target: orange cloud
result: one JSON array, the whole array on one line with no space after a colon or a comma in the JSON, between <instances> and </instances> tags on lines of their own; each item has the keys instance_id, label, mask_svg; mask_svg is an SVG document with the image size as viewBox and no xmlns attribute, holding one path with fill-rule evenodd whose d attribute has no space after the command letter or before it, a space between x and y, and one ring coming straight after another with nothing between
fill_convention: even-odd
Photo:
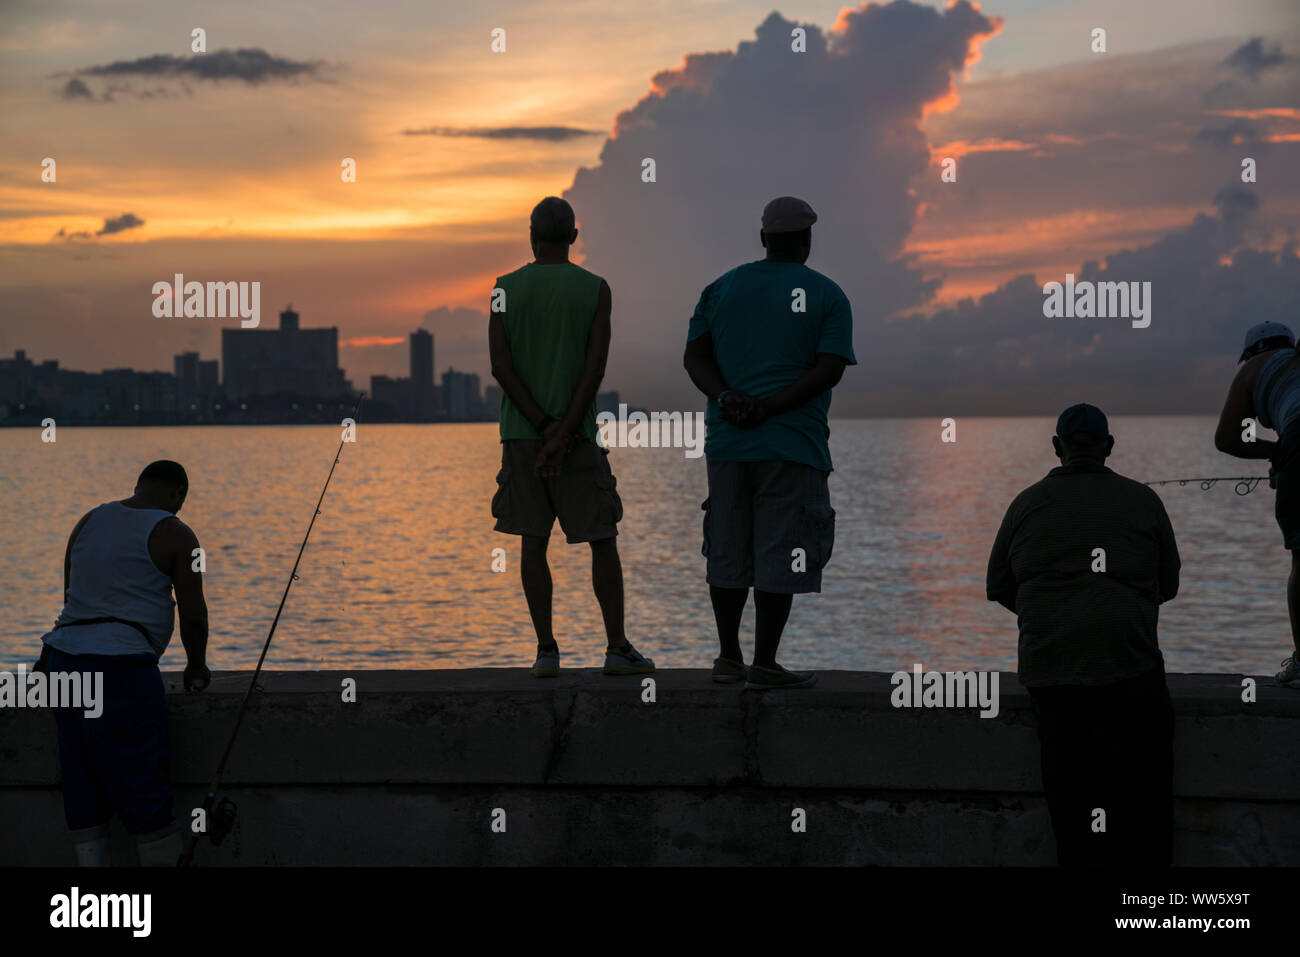
<instances>
[{"instance_id":1,"label":"orange cloud","mask_svg":"<svg viewBox=\"0 0 1300 957\"><path fill-rule=\"evenodd\" d=\"M405 337L364 336L346 339L339 342L339 347L364 348L398 345L406 341Z\"/></svg>"},{"instance_id":2,"label":"orange cloud","mask_svg":"<svg viewBox=\"0 0 1300 957\"><path fill-rule=\"evenodd\" d=\"M1300 109L1292 108L1261 108L1259 109L1230 109L1210 110L1206 112L1216 115L1238 118L1257 120L1275 117L1300 121Z\"/></svg>"},{"instance_id":3,"label":"orange cloud","mask_svg":"<svg viewBox=\"0 0 1300 957\"><path fill-rule=\"evenodd\" d=\"M959 158L968 154L984 152L1025 151L1036 149L1038 145L1015 140L985 139L972 142L958 140L937 147L931 146L931 163L937 163L944 158Z\"/></svg>"}]
</instances>

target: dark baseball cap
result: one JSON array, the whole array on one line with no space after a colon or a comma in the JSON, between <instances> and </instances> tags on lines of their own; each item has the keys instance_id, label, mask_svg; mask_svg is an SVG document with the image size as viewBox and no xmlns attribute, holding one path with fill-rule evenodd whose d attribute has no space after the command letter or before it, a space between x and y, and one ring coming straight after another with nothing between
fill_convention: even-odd
<instances>
[{"instance_id":1,"label":"dark baseball cap","mask_svg":"<svg viewBox=\"0 0 1300 957\"><path fill-rule=\"evenodd\" d=\"M1056 428L1056 434L1064 442L1069 442L1075 433L1085 433L1098 442L1104 442L1109 435L1107 418L1100 409L1090 404L1080 403L1066 409L1059 416Z\"/></svg>"},{"instance_id":2,"label":"dark baseball cap","mask_svg":"<svg viewBox=\"0 0 1300 957\"><path fill-rule=\"evenodd\" d=\"M1253 326L1247 331L1243 351L1238 361L1243 361L1259 351L1257 347L1263 342L1270 339L1285 337L1290 345L1295 346L1295 337L1290 328L1283 324L1269 321L1260 323Z\"/></svg>"},{"instance_id":3,"label":"dark baseball cap","mask_svg":"<svg viewBox=\"0 0 1300 957\"><path fill-rule=\"evenodd\" d=\"M813 225L817 220L817 214L806 201L790 196L783 196L772 200L766 206L762 214L761 225L763 231L768 234L798 232Z\"/></svg>"}]
</instances>

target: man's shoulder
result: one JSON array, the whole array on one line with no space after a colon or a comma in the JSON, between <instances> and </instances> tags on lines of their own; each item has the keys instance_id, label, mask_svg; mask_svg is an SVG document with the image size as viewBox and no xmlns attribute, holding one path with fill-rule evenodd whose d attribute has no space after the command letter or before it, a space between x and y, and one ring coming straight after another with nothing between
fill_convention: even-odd
<instances>
[{"instance_id":1,"label":"man's shoulder","mask_svg":"<svg viewBox=\"0 0 1300 957\"><path fill-rule=\"evenodd\" d=\"M754 265L753 263L743 263L728 270L717 277L705 287L706 291L718 288L723 285L739 276L750 267Z\"/></svg>"},{"instance_id":2,"label":"man's shoulder","mask_svg":"<svg viewBox=\"0 0 1300 957\"><path fill-rule=\"evenodd\" d=\"M533 264L527 263L510 272L499 276L495 279L495 285L500 286L513 281L523 276L530 268Z\"/></svg>"},{"instance_id":3,"label":"man's shoulder","mask_svg":"<svg viewBox=\"0 0 1300 957\"><path fill-rule=\"evenodd\" d=\"M546 270L551 267L543 267L533 262L529 262L510 272L497 277L495 285L505 285L520 280L533 280L547 275ZM562 265L567 266L568 277L577 277L597 287L605 281L603 277L578 264L570 262Z\"/></svg>"},{"instance_id":4,"label":"man's shoulder","mask_svg":"<svg viewBox=\"0 0 1300 957\"><path fill-rule=\"evenodd\" d=\"M1116 501L1136 499L1146 504L1156 504L1163 508L1163 502L1153 488L1144 483L1121 474L1107 467L1084 471L1076 471L1066 467L1058 467L1053 469L1042 479L1025 489L1020 495L1045 497L1058 496L1073 497L1077 491L1076 481L1082 481L1105 487L1105 493Z\"/></svg>"},{"instance_id":5,"label":"man's shoulder","mask_svg":"<svg viewBox=\"0 0 1300 957\"><path fill-rule=\"evenodd\" d=\"M1142 482L1119 473L1108 467L1105 467L1097 472L1100 481L1104 483L1108 488L1144 499L1160 502L1159 495L1149 486Z\"/></svg>"},{"instance_id":6,"label":"man's shoulder","mask_svg":"<svg viewBox=\"0 0 1300 957\"><path fill-rule=\"evenodd\" d=\"M847 301L847 297L841 288L833 279L805 264L800 264L799 268L803 275L802 281L806 284L819 289L824 301L834 301L840 299Z\"/></svg>"},{"instance_id":7,"label":"man's shoulder","mask_svg":"<svg viewBox=\"0 0 1300 957\"><path fill-rule=\"evenodd\" d=\"M164 541L186 543L197 538L193 530L176 515L172 514L161 519L156 523L151 532L151 537Z\"/></svg>"},{"instance_id":8,"label":"man's shoulder","mask_svg":"<svg viewBox=\"0 0 1300 957\"><path fill-rule=\"evenodd\" d=\"M601 276L576 263L570 263L570 265L577 274L587 279L588 281L598 285L606 280Z\"/></svg>"}]
</instances>

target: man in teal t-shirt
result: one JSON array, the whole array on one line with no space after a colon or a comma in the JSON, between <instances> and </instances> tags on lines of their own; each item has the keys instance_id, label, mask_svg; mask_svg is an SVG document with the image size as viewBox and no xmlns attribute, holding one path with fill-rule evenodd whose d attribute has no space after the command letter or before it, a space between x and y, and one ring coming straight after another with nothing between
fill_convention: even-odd
<instances>
[{"instance_id":1,"label":"man in teal t-shirt","mask_svg":"<svg viewBox=\"0 0 1300 957\"><path fill-rule=\"evenodd\" d=\"M551 532L557 517L569 543L589 542L592 555L592 582L608 634L604 674L652 674L654 662L639 653L625 637L623 580L616 539L622 506L606 451L596 443L595 398L604 373L611 337L612 295L606 281L568 260L569 249L577 236L573 209L563 198L546 197L532 210L529 235L535 261L497 279L490 304L489 344L493 375L502 388L500 426L502 461L491 509L497 531L522 536L520 578L539 644L532 674L548 678L559 674L559 649L552 630L552 580L546 555Z\"/></svg>"},{"instance_id":2,"label":"man in teal t-shirt","mask_svg":"<svg viewBox=\"0 0 1300 957\"><path fill-rule=\"evenodd\" d=\"M795 593L820 592L821 573L832 553L835 514L829 502L828 476L832 466L828 445L831 390L853 357L851 305L836 283L806 266L816 214L804 200L780 196L765 207L760 236L767 258L736 267L706 287L691 319L684 363L695 385L708 397L706 454L710 495L705 503L703 555L722 650L713 667L713 679L722 682L746 681L746 688L805 687L814 683L815 675L786 671L774 659ZM738 639L740 619L751 587L757 608L754 665L745 669Z\"/></svg>"}]
</instances>

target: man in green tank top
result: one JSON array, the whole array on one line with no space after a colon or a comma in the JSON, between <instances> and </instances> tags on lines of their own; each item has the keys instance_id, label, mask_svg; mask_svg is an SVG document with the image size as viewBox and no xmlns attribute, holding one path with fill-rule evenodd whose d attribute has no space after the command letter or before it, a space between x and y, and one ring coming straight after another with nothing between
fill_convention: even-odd
<instances>
[{"instance_id":1,"label":"man in green tank top","mask_svg":"<svg viewBox=\"0 0 1300 957\"><path fill-rule=\"evenodd\" d=\"M489 339L492 373L503 391L500 415L502 463L492 507L496 531L522 536L521 582L539 645L532 674L544 678L559 674L559 651L552 630L552 581L546 555L551 530L557 517L569 543L589 542L591 548L593 585L607 632L605 674L642 674L654 672L653 662L636 651L625 636L623 582L616 538L622 507L606 450L596 442L595 398L604 373L611 337L612 294L606 281L568 260L569 248L578 236L573 209L563 198L546 197L531 211L530 238L534 261L496 280L490 306Z\"/></svg>"}]
</instances>

